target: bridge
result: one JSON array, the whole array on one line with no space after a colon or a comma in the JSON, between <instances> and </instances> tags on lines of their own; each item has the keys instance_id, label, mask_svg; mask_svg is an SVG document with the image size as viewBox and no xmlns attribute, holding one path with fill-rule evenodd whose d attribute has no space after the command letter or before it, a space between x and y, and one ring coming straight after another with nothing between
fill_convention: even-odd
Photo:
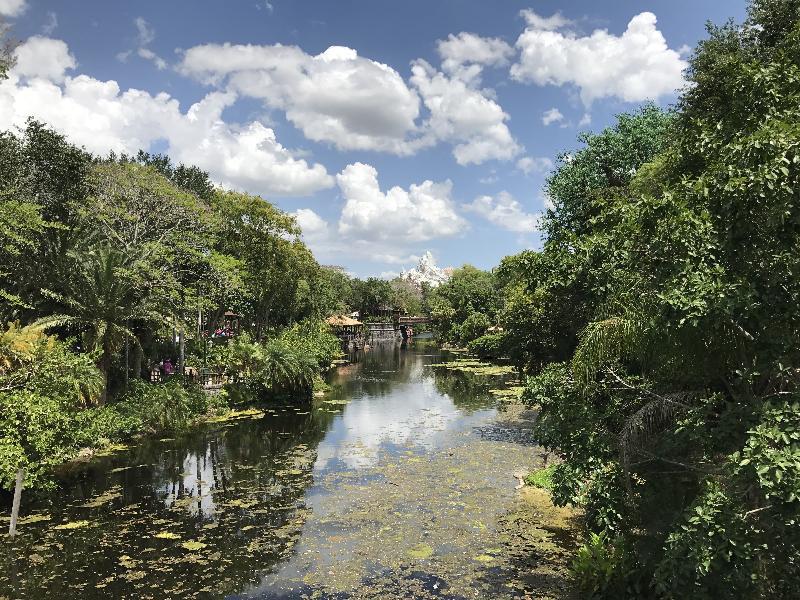
<instances>
[{"instance_id":1,"label":"bridge","mask_svg":"<svg viewBox=\"0 0 800 600\"><path fill-rule=\"evenodd\" d=\"M431 321L430 317L424 316L399 316L399 325L410 325L429 324Z\"/></svg>"}]
</instances>

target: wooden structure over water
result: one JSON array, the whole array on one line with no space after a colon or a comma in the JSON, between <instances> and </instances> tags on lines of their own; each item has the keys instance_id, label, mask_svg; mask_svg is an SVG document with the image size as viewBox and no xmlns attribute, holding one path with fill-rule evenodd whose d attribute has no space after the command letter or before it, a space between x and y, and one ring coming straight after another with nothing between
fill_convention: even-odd
<instances>
[{"instance_id":1,"label":"wooden structure over water","mask_svg":"<svg viewBox=\"0 0 800 600\"><path fill-rule=\"evenodd\" d=\"M364 342L364 324L357 320L347 316L341 315L335 315L327 318L326 322L331 328L333 332L340 340L346 349L356 349L363 348Z\"/></svg>"}]
</instances>

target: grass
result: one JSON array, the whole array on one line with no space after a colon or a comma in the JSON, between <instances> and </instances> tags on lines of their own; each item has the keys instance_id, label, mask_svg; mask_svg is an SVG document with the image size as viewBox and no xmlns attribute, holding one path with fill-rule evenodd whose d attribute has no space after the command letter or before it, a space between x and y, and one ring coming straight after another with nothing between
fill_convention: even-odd
<instances>
[{"instance_id":1,"label":"grass","mask_svg":"<svg viewBox=\"0 0 800 600\"><path fill-rule=\"evenodd\" d=\"M554 465L541 469L540 469L531 473L524 478L526 485L552 491L553 486L552 475L558 465Z\"/></svg>"}]
</instances>

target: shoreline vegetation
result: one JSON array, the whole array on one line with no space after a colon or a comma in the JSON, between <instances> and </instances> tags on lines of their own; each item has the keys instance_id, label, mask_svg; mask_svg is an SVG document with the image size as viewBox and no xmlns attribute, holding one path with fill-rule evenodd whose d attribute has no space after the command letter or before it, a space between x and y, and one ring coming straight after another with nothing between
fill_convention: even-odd
<instances>
[{"instance_id":1,"label":"shoreline vegetation","mask_svg":"<svg viewBox=\"0 0 800 600\"><path fill-rule=\"evenodd\" d=\"M574 556L573 570L582 598L795 598L800 569L800 405L798 341L800 337L800 205L797 194L799 160L800 4L781 0L751 1L746 22L713 27L690 56L687 87L669 111L650 105L617 117L616 124L598 133L582 134L580 147L561 155L545 185L551 207L543 217L543 248L508 256L491 273L465 266L428 299L435 332L452 347L464 348L481 360L505 358L527 377L522 400L539 411L534 430L538 442L557 457L556 465L528 477L530 482L550 487L555 504L583 510L584 543Z\"/></svg>"},{"instance_id":2,"label":"shoreline vegetation","mask_svg":"<svg viewBox=\"0 0 800 600\"><path fill-rule=\"evenodd\" d=\"M600 132L581 134L577 147L559 156L545 186L550 206L542 218L543 246L506 257L490 272L465 264L435 288L400 280L352 279L342 268L322 267L303 243L295 219L261 198L216 188L203 171L156 154L92 156L36 120L21 130L0 134L0 488L14 491L12 533L22 487L34 491L52 486L52 469L79 448L148 428L180 428L199 414L243 406L253 398L309 399L320 388L321 374L338 356L341 344L324 323L325 317L359 312L364 323L394 310L429 317L435 337L456 356L432 369L451 369L464 378L482 378L482 390L503 402L517 398L536 417L530 423L538 449L554 458L540 471L519 474L525 496L548 495L556 508L579 512L582 542L571 559L571 572L582 599L796 599L800 568L800 120L800 3L794 0L751 0L745 23L712 26L690 56L686 87L671 109L645 103ZM167 375L187 368L222 370L237 384L212 397ZM492 392L490 378L513 374L520 380ZM447 393L464 391L453 380Z\"/></svg>"}]
</instances>

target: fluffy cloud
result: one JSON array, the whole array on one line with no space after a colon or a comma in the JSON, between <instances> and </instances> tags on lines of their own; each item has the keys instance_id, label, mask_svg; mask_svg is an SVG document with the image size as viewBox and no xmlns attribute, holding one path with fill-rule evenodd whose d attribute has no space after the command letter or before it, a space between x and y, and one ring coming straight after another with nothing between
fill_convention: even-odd
<instances>
[{"instance_id":1,"label":"fluffy cloud","mask_svg":"<svg viewBox=\"0 0 800 600\"><path fill-rule=\"evenodd\" d=\"M516 163L516 167L526 175L530 175L532 173L545 173L549 171L553 168L553 162L550 158L544 157L532 157L526 156L519 159Z\"/></svg>"},{"instance_id":2,"label":"fluffy cloud","mask_svg":"<svg viewBox=\"0 0 800 600\"><path fill-rule=\"evenodd\" d=\"M559 12L549 17L542 17L530 9L523 9L520 14L526 22L529 27L535 29L545 31L554 31L573 24L573 21L566 18Z\"/></svg>"},{"instance_id":3,"label":"fluffy cloud","mask_svg":"<svg viewBox=\"0 0 800 600\"><path fill-rule=\"evenodd\" d=\"M558 14L545 19L530 11L524 11L527 27L515 43L520 52L520 61L512 66L511 74L514 79L539 85L573 85L578 88L582 101L588 106L596 99L614 97L631 102L653 99L672 93L683 84L683 70L688 66L678 51L669 48L663 35L656 27L657 17L648 11L632 17L625 32L618 37L605 30L596 30L590 36L580 37L566 28L570 23Z\"/></svg>"},{"instance_id":4,"label":"fluffy cloud","mask_svg":"<svg viewBox=\"0 0 800 600\"><path fill-rule=\"evenodd\" d=\"M329 227L327 222L311 209L299 209L291 214L294 216L305 237L309 240L326 240L329 234Z\"/></svg>"},{"instance_id":5,"label":"fluffy cloud","mask_svg":"<svg viewBox=\"0 0 800 600\"><path fill-rule=\"evenodd\" d=\"M267 107L283 111L288 119L310 140L330 143L342 150L376 150L407 156L441 141L455 144L453 153L459 165L475 164L493 159L506 160L514 157L520 149L506 125L507 115L493 98L490 91L477 89L483 67L507 63L511 48L503 40L462 33L439 42L445 72L440 72L421 59L413 63L409 84L390 66L359 56L355 50L334 45L314 57L296 46L210 44L193 47L186 51L179 68L181 72L213 86L263 101ZM430 115L421 124L421 98Z\"/></svg>"},{"instance_id":6,"label":"fluffy cloud","mask_svg":"<svg viewBox=\"0 0 800 600\"><path fill-rule=\"evenodd\" d=\"M309 55L296 46L209 44L190 48L185 54L179 68L181 72L212 85L223 86L240 94L262 100L268 107L283 110L288 120L301 130L308 139L331 143L343 150L381 150L403 155L412 153L430 142L415 135L420 106L418 95L407 86L402 77L389 66L358 56L356 51L349 48L333 46L317 56Z\"/></svg>"},{"instance_id":7,"label":"fluffy cloud","mask_svg":"<svg viewBox=\"0 0 800 600\"><path fill-rule=\"evenodd\" d=\"M353 163L336 176L345 202L339 222L339 233L344 236L361 240L395 240L399 238L409 242L416 242L455 235L466 229L466 223L456 212L451 196L452 185L450 181L437 183L427 180L418 185L412 184L408 190L396 186L383 193L380 188L376 168L362 163Z\"/></svg>"},{"instance_id":8,"label":"fluffy cloud","mask_svg":"<svg viewBox=\"0 0 800 600\"><path fill-rule=\"evenodd\" d=\"M76 68L75 58L70 54L67 44L63 41L40 36L33 36L14 50L16 62L11 74L27 78L39 78L59 83L63 81L67 70Z\"/></svg>"},{"instance_id":9,"label":"fluffy cloud","mask_svg":"<svg viewBox=\"0 0 800 600\"><path fill-rule=\"evenodd\" d=\"M430 114L427 124L436 139L449 141L454 144L453 154L460 165L479 164L491 159L510 160L522 150L511 134L506 123L509 117L497 102L488 96L486 92L474 88L458 77L450 77L436 70L424 60L418 60L413 63L411 80L419 91Z\"/></svg>"},{"instance_id":10,"label":"fluffy cloud","mask_svg":"<svg viewBox=\"0 0 800 600\"><path fill-rule=\"evenodd\" d=\"M501 192L495 197L485 195L478 197L470 204L464 205L465 210L476 213L490 222L506 230L522 233L532 233L539 230L540 224L540 215L525 212L523 206L507 192Z\"/></svg>"},{"instance_id":11,"label":"fluffy cloud","mask_svg":"<svg viewBox=\"0 0 800 600\"><path fill-rule=\"evenodd\" d=\"M478 78L484 66L503 66L507 64L514 53L513 48L501 38L485 38L472 33L462 32L457 35L450 34L446 40L438 40L437 49L442 61L442 70L465 81L471 81Z\"/></svg>"},{"instance_id":12,"label":"fluffy cloud","mask_svg":"<svg viewBox=\"0 0 800 600\"><path fill-rule=\"evenodd\" d=\"M168 152L176 161L194 164L209 171L212 177L221 184L267 195L306 195L333 185L333 179L321 164L310 165L277 142L273 130L258 122L241 125L225 123L221 113L237 99L234 93L212 93L182 113L177 100L162 92L154 96L136 89L121 91L116 81L101 81L84 75L66 76L66 71L75 67L75 62L64 42L35 36L16 49L17 65L12 69L9 79L0 83L0 129L23 125L28 116L32 116L51 125L68 136L70 140L96 153L119 152L133 153L159 140L167 141Z\"/></svg>"},{"instance_id":13,"label":"fluffy cloud","mask_svg":"<svg viewBox=\"0 0 800 600\"><path fill-rule=\"evenodd\" d=\"M16 17L22 14L27 8L27 4L26 0L0 0L0 16L9 17Z\"/></svg>"},{"instance_id":14,"label":"fluffy cloud","mask_svg":"<svg viewBox=\"0 0 800 600\"><path fill-rule=\"evenodd\" d=\"M563 122L564 116L559 109L555 108L551 108L543 113L542 118L542 123L546 126L556 123Z\"/></svg>"}]
</instances>

